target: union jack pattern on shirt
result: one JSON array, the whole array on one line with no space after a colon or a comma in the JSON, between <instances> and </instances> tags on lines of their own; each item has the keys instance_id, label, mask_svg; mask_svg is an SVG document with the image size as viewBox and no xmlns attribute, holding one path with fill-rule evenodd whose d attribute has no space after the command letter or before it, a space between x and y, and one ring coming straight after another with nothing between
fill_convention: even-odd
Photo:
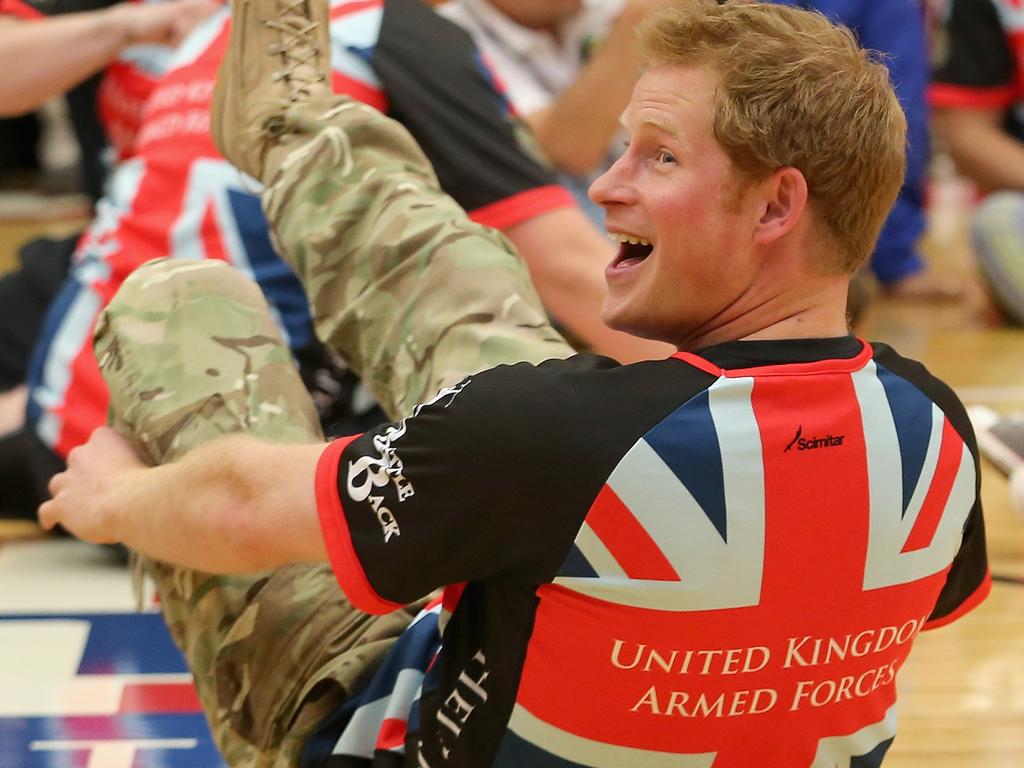
<instances>
[{"instance_id":1,"label":"union jack pattern on shirt","mask_svg":"<svg viewBox=\"0 0 1024 768\"><path fill-rule=\"evenodd\" d=\"M988 588L975 447L968 421L955 397L918 365L852 338L796 342L740 342L670 360L623 367L590 356L489 370L396 428L338 442L324 451L318 488L324 532L343 590L362 609L383 611L444 584L466 582L445 629L435 688L422 693L417 704L420 728L407 739L406 765L587 767L652 766L878 766L896 733L896 676L920 630L952 620L981 600ZM399 764L337 748L357 765Z\"/></svg>"}]
</instances>

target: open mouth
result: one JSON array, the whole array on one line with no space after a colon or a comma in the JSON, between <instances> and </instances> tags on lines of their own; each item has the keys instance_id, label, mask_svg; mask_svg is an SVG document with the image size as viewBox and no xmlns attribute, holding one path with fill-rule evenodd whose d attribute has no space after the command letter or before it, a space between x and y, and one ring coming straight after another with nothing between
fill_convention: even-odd
<instances>
[{"instance_id":1,"label":"open mouth","mask_svg":"<svg viewBox=\"0 0 1024 768\"><path fill-rule=\"evenodd\" d=\"M609 233L608 237L614 242L618 243L619 247L617 254L611 265L613 269L628 269L644 261L654 250L653 244L646 239L622 233Z\"/></svg>"}]
</instances>

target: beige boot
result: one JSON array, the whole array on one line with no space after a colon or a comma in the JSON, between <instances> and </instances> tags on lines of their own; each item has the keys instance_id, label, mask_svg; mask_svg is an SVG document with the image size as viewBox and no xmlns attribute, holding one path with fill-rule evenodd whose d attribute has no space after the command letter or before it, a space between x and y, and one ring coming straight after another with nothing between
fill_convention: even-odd
<instances>
[{"instance_id":1,"label":"beige boot","mask_svg":"<svg viewBox=\"0 0 1024 768\"><path fill-rule=\"evenodd\" d=\"M291 130L289 113L304 102L332 96L327 78L330 70L329 18L326 0L231 0L232 26L227 52L221 64L212 104L211 131L218 150L238 168L256 179L263 181L268 150L285 143Z\"/></svg>"}]
</instances>

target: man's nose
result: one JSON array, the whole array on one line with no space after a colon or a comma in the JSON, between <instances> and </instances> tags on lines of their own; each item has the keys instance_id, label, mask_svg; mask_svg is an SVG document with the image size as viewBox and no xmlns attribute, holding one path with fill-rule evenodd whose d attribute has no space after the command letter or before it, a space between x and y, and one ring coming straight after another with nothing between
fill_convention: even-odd
<instances>
[{"instance_id":1,"label":"man's nose","mask_svg":"<svg viewBox=\"0 0 1024 768\"><path fill-rule=\"evenodd\" d=\"M622 156L589 186L588 195L591 201L598 205L604 206L616 204L626 204L635 201L635 192L629 178L627 157Z\"/></svg>"}]
</instances>

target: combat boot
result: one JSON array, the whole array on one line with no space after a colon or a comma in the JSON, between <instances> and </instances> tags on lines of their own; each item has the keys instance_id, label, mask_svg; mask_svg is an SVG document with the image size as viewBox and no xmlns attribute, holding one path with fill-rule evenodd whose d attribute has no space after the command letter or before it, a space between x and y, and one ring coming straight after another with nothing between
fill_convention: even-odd
<instances>
[{"instance_id":1,"label":"combat boot","mask_svg":"<svg viewBox=\"0 0 1024 768\"><path fill-rule=\"evenodd\" d=\"M305 102L331 96L328 78L330 67L329 17L326 0L231 0L232 27L227 52L220 67L212 105L211 130L215 144L223 155L240 170L259 180L264 180L268 152L287 143L290 126L289 114Z\"/></svg>"}]
</instances>

